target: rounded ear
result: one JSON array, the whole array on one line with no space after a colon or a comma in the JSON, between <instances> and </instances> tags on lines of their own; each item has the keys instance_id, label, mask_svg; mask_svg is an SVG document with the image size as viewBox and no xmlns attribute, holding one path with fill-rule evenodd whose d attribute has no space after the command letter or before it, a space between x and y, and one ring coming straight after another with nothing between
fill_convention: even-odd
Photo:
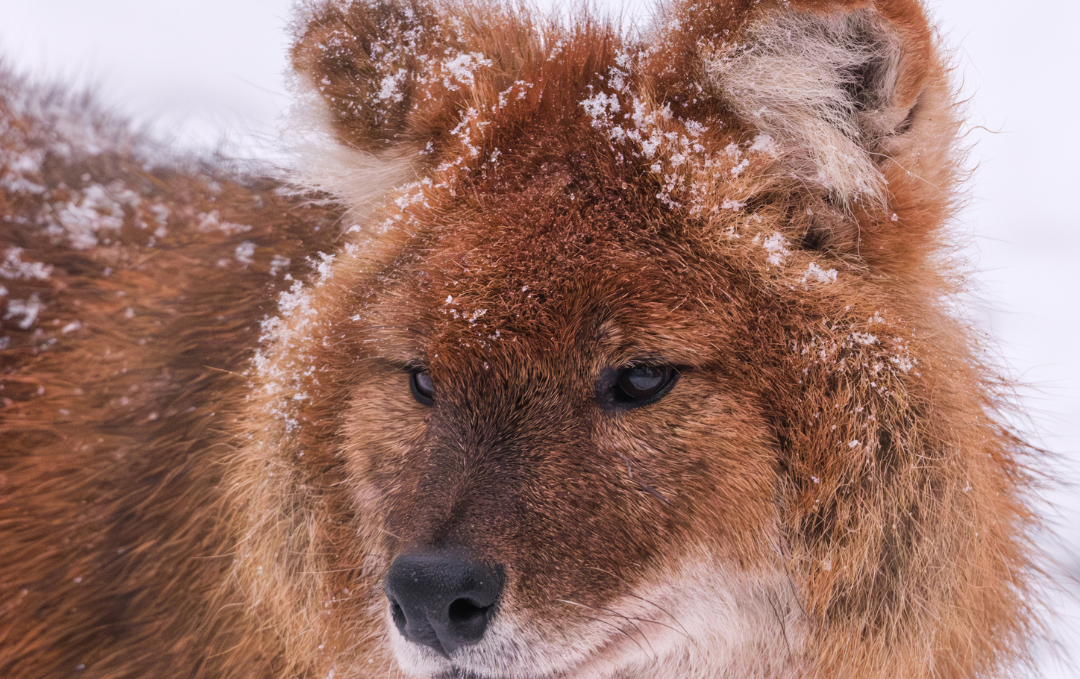
<instances>
[{"instance_id":1,"label":"rounded ear","mask_svg":"<svg viewBox=\"0 0 1080 679\"><path fill-rule=\"evenodd\" d=\"M932 34L921 7L915 0L823 0L793 0L789 2L743 3L742 11L690 13L702 7L677 5L671 9L665 41L676 47L674 54L693 54L693 71L698 72L702 87L721 100L734 115L776 141L788 172L809 186L823 187L834 201L846 207L858 202L886 205L886 183L880 165L886 139L910 130L912 111L933 64Z\"/></svg>"},{"instance_id":2,"label":"rounded ear","mask_svg":"<svg viewBox=\"0 0 1080 679\"><path fill-rule=\"evenodd\" d=\"M329 110L330 123L338 140L347 146L376 153L398 142L419 142L422 148L433 130L452 130L454 117L469 98L480 71L491 68L494 62L481 52L470 48L465 23L458 17L441 15L436 5L416 0L381 0L346 2L325 0L306 7L294 29L295 39L291 54L294 71L317 93Z\"/></svg>"},{"instance_id":3,"label":"rounded ear","mask_svg":"<svg viewBox=\"0 0 1080 679\"><path fill-rule=\"evenodd\" d=\"M553 47L546 46L529 12L482 0L308 0L294 25L295 42L291 54L299 91L293 118L298 184L331 194L348 205L358 218L374 198L411 180L445 167L465 167L480 160L488 121L482 119L495 108L503 108L508 94L538 101L539 95L527 95L533 84L516 82L523 72L542 64Z\"/></svg>"},{"instance_id":4,"label":"rounded ear","mask_svg":"<svg viewBox=\"0 0 1080 679\"><path fill-rule=\"evenodd\" d=\"M781 143L791 156L789 161L804 180L822 185L843 205L861 200L885 206L885 181L876 158L884 139L903 130L924 75L925 64L910 57L911 45L905 45L904 36L882 13L870 7L851 10L846 8L827 10L776 9L745 27L740 43L720 50L706 63L706 74L719 95L740 116Z\"/></svg>"}]
</instances>

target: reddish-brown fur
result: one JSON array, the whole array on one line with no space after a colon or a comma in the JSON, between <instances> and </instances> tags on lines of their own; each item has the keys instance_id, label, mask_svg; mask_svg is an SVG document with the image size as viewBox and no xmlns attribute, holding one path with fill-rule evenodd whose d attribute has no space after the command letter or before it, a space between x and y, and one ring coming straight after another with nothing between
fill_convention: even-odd
<instances>
[{"instance_id":1,"label":"reddish-brown fur","mask_svg":"<svg viewBox=\"0 0 1080 679\"><path fill-rule=\"evenodd\" d=\"M584 15L567 28L498 5L318 1L301 12L292 59L328 129L358 169L417 179L368 204L362 180L338 173L337 203L222 168L151 164L155 150L80 104L35 91L6 74L0 85L0 253L6 260L0 403L0 675L14 677L386 677L663 677L1003 677L1025 660L1032 617L1025 447L1000 423L995 376L978 361L969 330L948 314L956 282L944 256L960 171L952 93L932 31L915 0L681 3L665 7L652 30L633 40ZM464 551L507 572L498 636L451 668L410 649L391 625L382 582L395 555L432 546ZM801 43L756 51L755 42L793 35L811 45L837 25L880 47L873 63L839 78L860 133L841 136L845 150L817 148L801 103L776 98L772 113L743 110L739 90L760 53L783 62ZM640 360L679 366L679 383L658 403L622 412L603 407L597 384L606 372ZM434 377L437 403L427 408L409 395L409 371L424 368ZM122 225L79 232L79 206ZM95 141L65 139L73 115Z\"/></svg>"}]
</instances>

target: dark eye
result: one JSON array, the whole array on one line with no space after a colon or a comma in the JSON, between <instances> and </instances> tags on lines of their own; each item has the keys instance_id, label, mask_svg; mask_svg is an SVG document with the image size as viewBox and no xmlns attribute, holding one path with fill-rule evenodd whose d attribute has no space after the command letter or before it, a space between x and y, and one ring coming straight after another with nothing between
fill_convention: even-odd
<instances>
[{"instance_id":1,"label":"dark eye","mask_svg":"<svg viewBox=\"0 0 1080 679\"><path fill-rule=\"evenodd\" d=\"M414 397L419 403L429 406L434 403L434 390L432 380L429 372L425 370L411 373L410 380L410 388Z\"/></svg>"},{"instance_id":2,"label":"dark eye","mask_svg":"<svg viewBox=\"0 0 1080 679\"><path fill-rule=\"evenodd\" d=\"M679 375L678 371L673 366L655 366L641 365L622 369L616 372L615 390L616 388L615 400L626 404L632 407L655 402L665 395L674 385Z\"/></svg>"}]
</instances>

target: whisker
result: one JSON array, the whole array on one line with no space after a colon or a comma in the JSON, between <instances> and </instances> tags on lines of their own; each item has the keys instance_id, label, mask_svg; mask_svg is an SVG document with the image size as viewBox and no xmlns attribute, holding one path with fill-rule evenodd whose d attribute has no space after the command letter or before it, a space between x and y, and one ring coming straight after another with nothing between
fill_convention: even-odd
<instances>
[{"instance_id":1,"label":"whisker","mask_svg":"<svg viewBox=\"0 0 1080 679\"><path fill-rule=\"evenodd\" d=\"M603 607L596 607L590 606L576 602L572 602L567 600L558 599L555 601L577 605L594 611L606 613L623 619L630 623L638 632L649 647L650 653L656 661L660 659L651 644L646 633L633 621L648 622L652 621L629 617L611 609Z\"/></svg>"},{"instance_id":2,"label":"whisker","mask_svg":"<svg viewBox=\"0 0 1080 679\"><path fill-rule=\"evenodd\" d=\"M669 627L668 628L680 633L689 641L697 647L696 642L679 619L667 610L654 602L631 592L626 592L625 595L636 599L654 607L670 618L675 624L679 626L680 630L676 630ZM621 581L629 589L631 584L617 574L603 568L592 566L592 569L609 575ZM658 621L651 621L656 624L667 627L668 626Z\"/></svg>"},{"instance_id":3,"label":"whisker","mask_svg":"<svg viewBox=\"0 0 1080 679\"><path fill-rule=\"evenodd\" d=\"M639 648L644 655L645 650L637 640L619 627L608 621L603 619L590 616L581 616L585 619L597 622L604 625L634 642Z\"/></svg>"},{"instance_id":4,"label":"whisker","mask_svg":"<svg viewBox=\"0 0 1080 679\"><path fill-rule=\"evenodd\" d=\"M787 627L780 612L779 604L776 600L772 592L766 593L766 598L775 617L785 643L785 646L789 654L791 653L791 647L787 632Z\"/></svg>"}]
</instances>

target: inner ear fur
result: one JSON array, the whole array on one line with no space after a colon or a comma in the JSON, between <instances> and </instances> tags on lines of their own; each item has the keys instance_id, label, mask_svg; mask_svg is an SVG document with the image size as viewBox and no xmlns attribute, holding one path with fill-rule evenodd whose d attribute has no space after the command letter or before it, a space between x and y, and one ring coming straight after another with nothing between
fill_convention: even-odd
<instances>
[{"instance_id":1,"label":"inner ear fur","mask_svg":"<svg viewBox=\"0 0 1080 679\"><path fill-rule=\"evenodd\" d=\"M702 59L705 80L729 109L750 125L773 138L781 149L786 171L805 184L822 188L833 202L846 209L857 203L884 208L887 204L887 184L881 166L889 138L906 133L914 122L912 114L928 73L931 33L920 6L905 1L872 3L796 3L766 7L750 14L739 30L705 50Z\"/></svg>"}]
</instances>

